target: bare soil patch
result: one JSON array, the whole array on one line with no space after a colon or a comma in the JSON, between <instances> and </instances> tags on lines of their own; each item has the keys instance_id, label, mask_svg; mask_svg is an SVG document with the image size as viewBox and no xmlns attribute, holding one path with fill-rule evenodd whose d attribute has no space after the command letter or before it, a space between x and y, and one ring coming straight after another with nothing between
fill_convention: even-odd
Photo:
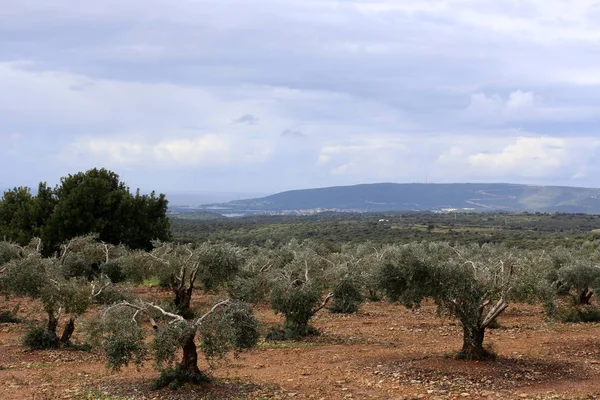
<instances>
[{"instance_id":1,"label":"bare soil patch","mask_svg":"<svg viewBox=\"0 0 600 400\"><path fill-rule=\"evenodd\" d=\"M297 342L262 342L257 349L220 364L213 370L203 364L214 378L212 383L196 386L186 386L176 391L167 390L151 391L148 384L157 376L150 362L139 370L131 366L117 373L107 370L100 353L75 350L26 351L19 342L26 328L26 324L0 324L0 399L187 399L193 398L216 399L387 399L516 398L557 399L600 398L600 351L599 324L562 324L545 320L540 306L512 305L501 318L499 327L488 332L486 342L498 355L498 360L486 362L471 362L455 360L452 355L461 348L462 330L456 322L438 317L432 304L426 304L416 313L399 306L380 302L366 304L355 315L336 315L323 310L313 322L322 335ZM37 305L21 300L20 316L30 320L42 320L44 316L35 313ZM258 307L257 314L266 327L282 321L266 307ZM145 295L158 289L143 288L135 290ZM200 303L209 301L204 295L194 299ZM13 299L2 308L9 308L18 301Z\"/></svg>"}]
</instances>

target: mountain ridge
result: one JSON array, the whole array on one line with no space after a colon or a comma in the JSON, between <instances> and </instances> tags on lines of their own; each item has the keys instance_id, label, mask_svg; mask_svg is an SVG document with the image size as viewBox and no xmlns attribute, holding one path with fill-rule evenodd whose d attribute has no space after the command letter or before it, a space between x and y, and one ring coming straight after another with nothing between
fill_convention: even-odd
<instances>
[{"instance_id":1,"label":"mountain ridge","mask_svg":"<svg viewBox=\"0 0 600 400\"><path fill-rule=\"evenodd\" d=\"M259 198L239 200L223 203L203 205L202 209L215 209L249 213L277 213L327 210L361 212L396 211L431 211L449 209L458 209L478 211L509 211L600 213L600 188L502 183L397 183L385 182L377 183L290 190Z\"/></svg>"}]
</instances>

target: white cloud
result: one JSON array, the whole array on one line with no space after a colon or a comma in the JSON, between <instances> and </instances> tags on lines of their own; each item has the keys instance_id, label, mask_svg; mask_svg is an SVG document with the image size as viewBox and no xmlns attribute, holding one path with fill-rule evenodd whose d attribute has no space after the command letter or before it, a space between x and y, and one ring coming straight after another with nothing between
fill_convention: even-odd
<instances>
[{"instance_id":1,"label":"white cloud","mask_svg":"<svg viewBox=\"0 0 600 400\"><path fill-rule=\"evenodd\" d=\"M244 146L238 146L234 137L222 135L208 134L191 137L175 137L168 139L156 141L149 141L142 138L133 138L129 140L106 138L90 138L78 139L72 143L68 147L61 155L63 163L70 164L77 166L90 163L107 162L116 166L160 167L169 168L195 167L234 166L265 162L273 150L268 143L258 140L246 142Z\"/></svg>"},{"instance_id":2,"label":"white cloud","mask_svg":"<svg viewBox=\"0 0 600 400\"><path fill-rule=\"evenodd\" d=\"M464 122L475 123L483 125L516 124L527 122L536 122L540 123L588 121L597 118L600 108L597 104L584 105L564 103L556 104L551 104L545 99L531 91L517 90L511 92L505 97L498 94L487 94L480 92L471 95L470 102L462 116Z\"/></svg>"},{"instance_id":3,"label":"white cloud","mask_svg":"<svg viewBox=\"0 0 600 400\"><path fill-rule=\"evenodd\" d=\"M477 153L468 156L467 163L480 171L492 172L496 174L510 174L519 173L525 177L545 177L553 174L559 169L563 167L570 161L568 157L573 155L567 153L565 140L560 138L542 138L518 137L513 144L508 145L499 152L495 153Z\"/></svg>"},{"instance_id":4,"label":"white cloud","mask_svg":"<svg viewBox=\"0 0 600 400\"><path fill-rule=\"evenodd\" d=\"M406 178L408 170L405 166L410 162L407 153L408 148L401 139L378 135L378 137L362 140L352 140L356 144L347 144L325 145L319 151L317 163L320 167L325 168L333 176L351 177L355 179L370 181L387 180L401 180Z\"/></svg>"},{"instance_id":5,"label":"white cloud","mask_svg":"<svg viewBox=\"0 0 600 400\"><path fill-rule=\"evenodd\" d=\"M531 119L539 117L540 108L536 101L534 93L518 90L510 93L506 99L497 94L487 95L484 93L476 93L471 96L471 101L465 112L466 117L470 119L485 123L496 123L522 119Z\"/></svg>"},{"instance_id":6,"label":"white cloud","mask_svg":"<svg viewBox=\"0 0 600 400\"><path fill-rule=\"evenodd\" d=\"M438 156L436 163L437 171L455 172L457 177L469 176L478 180L496 181L501 180L508 181L537 180L582 179L587 177L586 168L597 155L600 144L600 140L594 138L540 137L519 136L510 138L498 138L467 144L456 144Z\"/></svg>"},{"instance_id":7,"label":"white cloud","mask_svg":"<svg viewBox=\"0 0 600 400\"><path fill-rule=\"evenodd\" d=\"M120 140L110 140L99 138L92 138L90 139L77 141L71 145L71 149L75 151L80 155L96 157L106 157L110 160L117 163L127 163L133 161L142 154L142 145L137 143L133 143Z\"/></svg>"}]
</instances>

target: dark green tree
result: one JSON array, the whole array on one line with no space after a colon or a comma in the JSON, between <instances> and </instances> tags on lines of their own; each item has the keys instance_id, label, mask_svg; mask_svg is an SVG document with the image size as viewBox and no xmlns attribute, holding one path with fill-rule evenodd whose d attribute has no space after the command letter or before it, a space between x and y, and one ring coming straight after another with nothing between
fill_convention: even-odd
<instances>
[{"instance_id":1,"label":"dark green tree","mask_svg":"<svg viewBox=\"0 0 600 400\"><path fill-rule=\"evenodd\" d=\"M42 230L52 214L57 202L53 190L48 187L46 183L40 183L38 187L38 191L35 196L31 194L31 190L26 187L21 187L15 188L4 193L3 197L0 201L0 236L4 239L10 240L22 245L28 244L33 237L41 237Z\"/></svg>"},{"instance_id":2,"label":"dark green tree","mask_svg":"<svg viewBox=\"0 0 600 400\"><path fill-rule=\"evenodd\" d=\"M28 187L19 187L5 192L0 202L0 235L3 239L14 241L22 245L27 244L34 234L34 221L33 217L34 199Z\"/></svg>"},{"instance_id":3,"label":"dark green tree","mask_svg":"<svg viewBox=\"0 0 600 400\"><path fill-rule=\"evenodd\" d=\"M61 183L55 190L57 203L50 217L44 227L42 236L46 248L55 249L57 245L73 237L97 232L101 241L114 244L125 244L132 248L150 249L152 239L165 240L169 239L169 223L166 213L168 203L164 195L156 196L153 192L151 195L131 194L128 187L121 181L116 173L103 169L93 169L84 173L82 172L62 178Z\"/></svg>"},{"instance_id":4,"label":"dark green tree","mask_svg":"<svg viewBox=\"0 0 600 400\"><path fill-rule=\"evenodd\" d=\"M79 173L62 178L60 184L53 190L44 183L40 183L37 194L33 196L29 188L19 187L5 192L0 202L0 237L24 245L34 237L41 237L44 244L44 251L47 256L57 250L59 245L74 237L94 233L98 234L100 240L114 244L124 244L132 248L151 250L151 240L170 240L170 222L166 215L168 202L163 194L157 196L153 191L150 195L143 195L138 191L133 195L116 173L102 168Z\"/></svg>"}]
</instances>

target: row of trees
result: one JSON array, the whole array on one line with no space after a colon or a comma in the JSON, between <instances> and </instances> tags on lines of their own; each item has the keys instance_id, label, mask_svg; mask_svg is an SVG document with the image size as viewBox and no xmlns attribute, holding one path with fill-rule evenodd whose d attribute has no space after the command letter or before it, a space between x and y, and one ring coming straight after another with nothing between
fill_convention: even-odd
<instances>
[{"instance_id":1,"label":"row of trees","mask_svg":"<svg viewBox=\"0 0 600 400\"><path fill-rule=\"evenodd\" d=\"M7 242L0 243L0 287L5 294L39 299L48 318L42 332L43 341L56 345L69 344L76 327L76 321L97 303L101 315L85 323L88 340L104 349L110 366L119 368L131 362L141 363L152 353L158 369L164 373L179 371L178 380L198 380L204 377L198 366L198 346L208 358L219 357L228 352L252 347L259 339L258 324L248 303L265 303L284 316L284 326L271 329L266 336L273 339L297 338L317 332L309 324L314 315L325 308L335 312L354 313L365 299L378 299L384 296L407 307L418 307L425 298L433 299L442 313L458 320L463 328L463 344L458 356L467 359L485 359L492 356L484 347L485 332L512 302L544 302L549 313L555 313L566 298L572 309L588 305L600 284L599 246L592 241L577 249L556 248L551 251L511 249L500 245L451 246L446 243L412 243L404 245L376 246L369 243L344 246L337 253L311 241L292 241L282 246L243 248L221 243L181 244L154 242L152 250L133 250L101 241L97 236L83 236L66 241L51 257L43 257L43 241L35 239L25 246ZM139 298L125 293L119 281L138 283L151 278L156 279L171 292L170 300ZM212 305L193 304L195 290L220 292ZM56 333L62 316L66 315L61 334ZM175 360L179 350L183 358Z\"/></svg>"},{"instance_id":2,"label":"row of trees","mask_svg":"<svg viewBox=\"0 0 600 400\"><path fill-rule=\"evenodd\" d=\"M143 195L138 191L133 195L116 173L103 169L93 169L62 178L59 185L52 189L45 183L40 183L34 195L29 187L18 187L5 192L0 202L0 237L24 246L34 237L41 238L45 255L57 250L61 243L74 237L91 233L97 234L102 241L113 244L125 244L131 248L152 249L151 240L166 240L170 238L170 222L167 216L167 200L163 194L157 196L153 191L150 195Z\"/></svg>"},{"instance_id":3,"label":"row of trees","mask_svg":"<svg viewBox=\"0 0 600 400\"><path fill-rule=\"evenodd\" d=\"M245 246L259 245L270 239L279 244L284 244L295 238L301 240L308 238L337 247L344 243L360 244L369 241L381 244L394 244L418 241L447 241L459 244L480 243L505 243L511 247L544 249L553 246L575 246L599 236L594 230L600 222L600 215L570 214L545 214L465 213L437 214L426 212L373 214L325 213L309 216L256 216L241 218L226 218L217 214L180 212L172 222L172 232L175 239L188 241L223 240Z\"/></svg>"},{"instance_id":4,"label":"row of trees","mask_svg":"<svg viewBox=\"0 0 600 400\"><path fill-rule=\"evenodd\" d=\"M254 346L259 336L257 322L248 306L238 301L223 299L205 310L192 306L192 292L197 288L207 291L217 289L236 273L242 261L240 249L223 245L175 245L171 243L155 242L152 251L132 250L100 241L96 234L74 238L60 246L60 251L47 258L42 255L42 241L36 238L26 246L5 242L0 243L0 289L5 295L25 296L39 301L47 317L44 326L34 328L26 338L34 348L69 346L78 319L95 305L100 306L100 315L87 319L83 325L87 340L103 349L110 367L117 369L132 362L140 364L152 352L158 369L165 374L177 372L174 377L180 381L190 380L197 381L205 378L198 367L197 338L207 358L219 357L231 350L235 351ZM164 302L139 298L126 293L116 281L127 280L136 283L152 277L158 277L172 292L171 301ZM148 322L154 337L148 347L146 339L147 331L144 322ZM182 359L177 363L175 359L178 349L182 351ZM64 323L61 334L57 334L62 315Z\"/></svg>"}]
</instances>

